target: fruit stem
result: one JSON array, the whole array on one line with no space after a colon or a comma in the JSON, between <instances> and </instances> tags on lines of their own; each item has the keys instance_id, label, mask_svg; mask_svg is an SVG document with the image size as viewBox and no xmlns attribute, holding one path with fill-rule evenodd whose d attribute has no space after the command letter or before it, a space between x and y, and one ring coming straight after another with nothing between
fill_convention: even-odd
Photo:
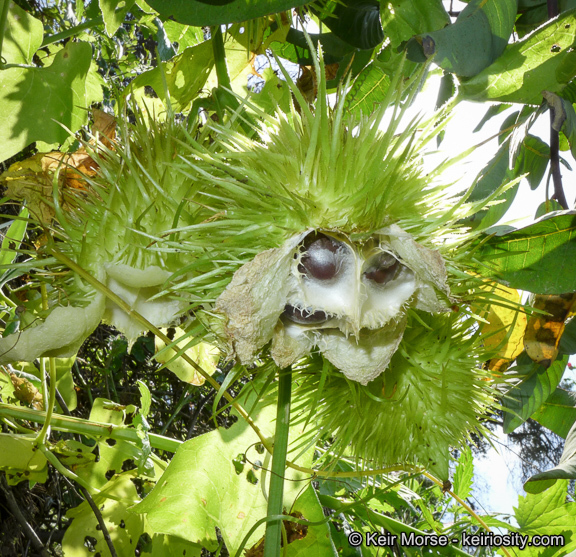
<instances>
[{"instance_id":1,"label":"fruit stem","mask_svg":"<svg viewBox=\"0 0 576 557\"><path fill-rule=\"evenodd\" d=\"M268 517L280 517L271 520L267 523L264 550L264 557L279 557L281 548L283 501L284 476L286 468L286 461L288 441L291 397L291 385L292 369L289 367L279 372L278 397L276 423L273 452L267 513Z\"/></svg>"}]
</instances>

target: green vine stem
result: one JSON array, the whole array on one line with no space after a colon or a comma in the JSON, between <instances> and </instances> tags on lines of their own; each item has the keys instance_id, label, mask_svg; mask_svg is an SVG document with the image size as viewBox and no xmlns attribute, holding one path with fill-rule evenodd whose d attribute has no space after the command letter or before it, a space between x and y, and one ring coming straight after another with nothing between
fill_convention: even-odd
<instances>
[{"instance_id":1,"label":"green vine stem","mask_svg":"<svg viewBox=\"0 0 576 557\"><path fill-rule=\"evenodd\" d=\"M80 32L97 26L103 24L103 17L101 16L85 21L85 22L56 34L45 36L40 48L44 47L62 40L72 37L77 36Z\"/></svg>"},{"instance_id":2,"label":"green vine stem","mask_svg":"<svg viewBox=\"0 0 576 557\"><path fill-rule=\"evenodd\" d=\"M126 441L137 444L141 443L136 430L127 426L122 426L86 420L81 418L54 413L51 418L50 424L53 429L64 432L96 437L100 437ZM23 407L14 406L4 403L0 403L0 416L45 424L46 420L46 412ZM152 447L159 450L174 452L184 442L149 432L148 436Z\"/></svg>"},{"instance_id":3,"label":"green vine stem","mask_svg":"<svg viewBox=\"0 0 576 557\"><path fill-rule=\"evenodd\" d=\"M78 484L90 492L96 494L101 494L100 490L92 486L63 465L55 455L44 445L38 445L41 451L45 457L59 473Z\"/></svg>"},{"instance_id":4,"label":"green vine stem","mask_svg":"<svg viewBox=\"0 0 576 557\"><path fill-rule=\"evenodd\" d=\"M280 372L278 386L278 397L275 434L267 512L267 516L278 516L283 514L283 502L284 480L288 442L290 414L292 369L288 367ZM264 557L280 557L282 529L283 523L281 517L267 522L264 549Z\"/></svg>"},{"instance_id":5,"label":"green vine stem","mask_svg":"<svg viewBox=\"0 0 576 557\"><path fill-rule=\"evenodd\" d=\"M221 26L213 26L211 30L212 34L212 44L216 71L219 87L227 89L231 89L231 84L226 63L225 52L223 37Z\"/></svg>"},{"instance_id":6,"label":"green vine stem","mask_svg":"<svg viewBox=\"0 0 576 557\"><path fill-rule=\"evenodd\" d=\"M42 369L42 382L44 389L44 397L46 412L46 418L42 428L37 437L36 441L39 446L44 446L46 439L49 434L50 423L56 401L56 380L57 380L55 359L52 357L48 358L49 366L49 387L48 396L46 396L46 389L45 368L43 364ZM41 286L42 306L45 311L48 310L48 299L46 286L43 282Z\"/></svg>"},{"instance_id":7,"label":"green vine stem","mask_svg":"<svg viewBox=\"0 0 576 557\"><path fill-rule=\"evenodd\" d=\"M491 532L490 528L474 510L463 500L456 494L452 491L448 489L449 490L445 490L450 496L468 512L486 531ZM438 479L432 475L426 472L422 474L444 490L444 484ZM511 557L509 552L507 551L505 547L500 546L500 548L506 557Z\"/></svg>"}]
</instances>

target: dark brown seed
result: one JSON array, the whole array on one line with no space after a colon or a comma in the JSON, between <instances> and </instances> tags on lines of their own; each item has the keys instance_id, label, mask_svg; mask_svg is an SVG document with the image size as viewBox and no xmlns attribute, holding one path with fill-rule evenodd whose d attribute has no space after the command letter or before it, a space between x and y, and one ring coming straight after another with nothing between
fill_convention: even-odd
<instances>
[{"instance_id":1,"label":"dark brown seed","mask_svg":"<svg viewBox=\"0 0 576 557\"><path fill-rule=\"evenodd\" d=\"M342 243L330 237L317 233L308 235L303 245L305 249L298 267L299 272L309 277L321 280L329 280L335 277L339 272L341 268L341 261L344 247Z\"/></svg>"},{"instance_id":2,"label":"dark brown seed","mask_svg":"<svg viewBox=\"0 0 576 557\"><path fill-rule=\"evenodd\" d=\"M319 310L314 312L297 308L291 305L286 305L283 315L293 322L300 324L318 324L327 321L330 317L323 311Z\"/></svg>"},{"instance_id":3,"label":"dark brown seed","mask_svg":"<svg viewBox=\"0 0 576 557\"><path fill-rule=\"evenodd\" d=\"M391 281L396 277L401 266L400 262L390 254L382 253L375 256L368 261L364 275L366 278L379 284L385 284Z\"/></svg>"}]
</instances>

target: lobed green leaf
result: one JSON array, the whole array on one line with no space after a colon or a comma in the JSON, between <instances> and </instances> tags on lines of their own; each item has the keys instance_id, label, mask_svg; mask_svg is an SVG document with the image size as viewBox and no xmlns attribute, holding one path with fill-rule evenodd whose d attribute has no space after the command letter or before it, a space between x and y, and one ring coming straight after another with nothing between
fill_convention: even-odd
<instances>
[{"instance_id":1,"label":"lobed green leaf","mask_svg":"<svg viewBox=\"0 0 576 557\"><path fill-rule=\"evenodd\" d=\"M544 88L554 93L560 92L576 75L576 51L572 48L576 38L576 10L571 10L562 14L521 41L508 46L504 52L496 61L479 73L461 83L460 96L465 99L482 101L491 100L539 105L542 100L542 92Z\"/></svg>"},{"instance_id":2,"label":"lobed green leaf","mask_svg":"<svg viewBox=\"0 0 576 557\"><path fill-rule=\"evenodd\" d=\"M479 257L486 265L478 270L483 274L513 287L539 294L559 294L576 291L576 215L572 210L559 213L554 213L531 225L500 236L493 236L480 246L478 253Z\"/></svg>"},{"instance_id":3,"label":"lobed green leaf","mask_svg":"<svg viewBox=\"0 0 576 557\"><path fill-rule=\"evenodd\" d=\"M474 76L492 64L502 53L505 49L514 24L517 6L516 0L501 0L497 1L471 0L460 14L454 24L432 32L418 35L409 41L408 58L420 62L422 56L428 59L433 58L435 63L444 69L463 77Z\"/></svg>"},{"instance_id":4,"label":"lobed green leaf","mask_svg":"<svg viewBox=\"0 0 576 557\"><path fill-rule=\"evenodd\" d=\"M41 21L31 16L16 4L10 1L10 5L3 38L1 55L6 64L31 64L34 53L40 48L43 38L43 26Z\"/></svg>"},{"instance_id":5,"label":"lobed green leaf","mask_svg":"<svg viewBox=\"0 0 576 557\"><path fill-rule=\"evenodd\" d=\"M183 24L197 26L208 26L242 22L291 9L303 5L307 1L299 0L216 0L211 2L196 0L172 0L168 3L164 0L147 0L147 3L159 13L163 20L172 19Z\"/></svg>"},{"instance_id":6,"label":"lobed green leaf","mask_svg":"<svg viewBox=\"0 0 576 557\"><path fill-rule=\"evenodd\" d=\"M86 42L69 42L56 56L52 64L47 68L21 67L12 67L0 71L0 162L17 153L32 142L40 140L49 143L63 143L69 136L69 130L75 132L88 121L88 109L93 102L102 100L101 80L92 64L92 47Z\"/></svg>"}]
</instances>

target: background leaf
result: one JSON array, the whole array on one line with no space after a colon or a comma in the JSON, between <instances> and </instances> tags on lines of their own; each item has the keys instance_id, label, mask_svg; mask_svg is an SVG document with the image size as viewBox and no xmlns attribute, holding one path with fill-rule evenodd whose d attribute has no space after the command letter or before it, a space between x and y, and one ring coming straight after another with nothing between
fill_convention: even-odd
<instances>
[{"instance_id":1,"label":"background leaf","mask_svg":"<svg viewBox=\"0 0 576 557\"><path fill-rule=\"evenodd\" d=\"M421 34L409 41L413 49L408 49L408 57L416 61L421 61L414 57L414 50L419 46L422 54L427 58L433 58L435 63L444 69L461 76L468 77L476 75L495 61L505 49L514 24L517 7L516 0L501 0L497 2L488 2L484 0L471 0L460 14L455 23L444 28L425 34Z\"/></svg>"},{"instance_id":2,"label":"background leaf","mask_svg":"<svg viewBox=\"0 0 576 557\"><path fill-rule=\"evenodd\" d=\"M88 116L87 108L94 102L102 100L101 79L92 66L92 47L86 42L68 42L64 49L57 54L52 64L45 68L12 67L0 71L0 162L13 155L34 141L41 140L47 143L63 143L69 136L69 132L62 125L74 132L87 122Z\"/></svg>"},{"instance_id":3,"label":"background leaf","mask_svg":"<svg viewBox=\"0 0 576 557\"><path fill-rule=\"evenodd\" d=\"M42 43L43 37L43 27L42 22L30 15L12 1L10 5L3 38L1 54L7 64L30 64L33 56Z\"/></svg>"},{"instance_id":4,"label":"background leaf","mask_svg":"<svg viewBox=\"0 0 576 557\"><path fill-rule=\"evenodd\" d=\"M332 32L336 36L356 48L363 49L372 49L379 45L384 39L380 17L380 6L378 1L362 0L345 0L337 3L329 2L324 8L328 6L334 8L325 14L323 10L317 10L320 19Z\"/></svg>"},{"instance_id":5,"label":"background leaf","mask_svg":"<svg viewBox=\"0 0 576 557\"><path fill-rule=\"evenodd\" d=\"M558 479L562 479L569 480L576 479L576 426L573 426L567 436L563 452L558 465L551 469L534 475L524 484L524 489L529 493L540 493L555 484Z\"/></svg>"},{"instance_id":6,"label":"background leaf","mask_svg":"<svg viewBox=\"0 0 576 557\"><path fill-rule=\"evenodd\" d=\"M539 423L565 439L576 420L576 393L559 388L557 388L548 398L545 402L531 417Z\"/></svg>"},{"instance_id":7,"label":"background leaf","mask_svg":"<svg viewBox=\"0 0 576 557\"><path fill-rule=\"evenodd\" d=\"M555 214L526 227L501 236L493 236L479 248L479 256L487 266L478 270L483 274L492 277L512 287L540 294L560 294L576 290L576 217L576 213L571 210L559 214Z\"/></svg>"},{"instance_id":8,"label":"background leaf","mask_svg":"<svg viewBox=\"0 0 576 557\"><path fill-rule=\"evenodd\" d=\"M515 517L520 527L520 534L531 536L536 535L564 535L565 546L561 550L563 555L574 549L576 516L576 503L566 501L567 487L568 481L561 481L544 493L538 494L529 494L524 497L520 495L518 506L515 510ZM542 548L537 546L532 547L528 546L523 552L521 556L534 557L542 554ZM557 549L553 549L549 556L558 555Z\"/></svg>"},{"instance_id":9,"label":"background leaf","mask_svg":"<svg viewBox=\"0 0 576 557\"><path fill-rule=\"evenodd\" d=\"M208 26L243 22L263 16L287 10L305 4L304 0L223 0L211 2L196 0L171 0L167 2L163 0L147 0L148 4L160 14L163 20L172 19L182 24L198 26Z\"/></svg>"},{"instance_id":10,"label":"background leaf","mask_svg":"<svg viewBox=\"0 0 576 557\"><path fill-rule=\"evenodd\" d=\"M509 411L504 411L503 428L505 433L511 433L534 413L545 402L561 381L568 360L567 356L555 361L547 368L533 362L523 353L517 360L517 365L512 369L525 378L521 383L510 390L503 399L503 407Z\"/></svg>"},{"instance_id":11,"label":"background leaf","mask_svg":"<svg viewBox=\"0 0 576 557\"><path fill-rule=\"evenodd\" d=\"M469 496L472 490L473 478L474 473L473 456L470 447L466 446L461 452L454 474L453 481L453 490L455 494L464 500Z\"/></svg>"},{"instance_id":12,"label":"background leaf","mask_svg":"<svg viewBox=\"0 0 576 557\"><path fill-rule=\"evenodd\" d=\"M110 38L114 35L119 27L123 22L128 12L135 2L135 0L98 0L103 17L106 33Z\"/></svg>"},{"instance_id":13,"label":"background leaf","mask_svg":"<svg viewBox=\"0 0 576 557\"><path fill-rule=\"evenodd\" d=\"M145 85L152 87L160 99L166 101L162 71L164 73L172 107L177 111L181 111L189 107L192 102L197 96L199 91L203 88L214 64L212 45L209 40L198 45L186 48L182 53L177 55L167 62L161 64L157 67L141 74L133 80L125 92L131 92L142 96Z\"/></svg>"},{"instance_id":14,"label":"background leaf","mask_svg":"<svg viewBox=\"0 0 576 557\"><path fill-rule=\"evenodd\" d=\"M460 93L462 98L481 101L490 100L497 100L501 102L513 102L539 105L542 100L542 92L544 88L555 93L561 91L576 75L576 52L572 48L576 35L576 10L571 10L564 13L523 40L509 45L501 56L491 65L470 79L461 83Z\"/></svg>"},{"instance_id":15,"label":"background leaf","mask_svg":"<svg viewBox=\"0 0 576 557\"><path fill-rule=\"evenodd\" d=\"M443 5L441 0L381 0L381 20L385 35L390 39L392 48L396 49L400 44L418 34L434 31L440 29L450 24L450 18Z\"/></svg>"}]
</instances>

